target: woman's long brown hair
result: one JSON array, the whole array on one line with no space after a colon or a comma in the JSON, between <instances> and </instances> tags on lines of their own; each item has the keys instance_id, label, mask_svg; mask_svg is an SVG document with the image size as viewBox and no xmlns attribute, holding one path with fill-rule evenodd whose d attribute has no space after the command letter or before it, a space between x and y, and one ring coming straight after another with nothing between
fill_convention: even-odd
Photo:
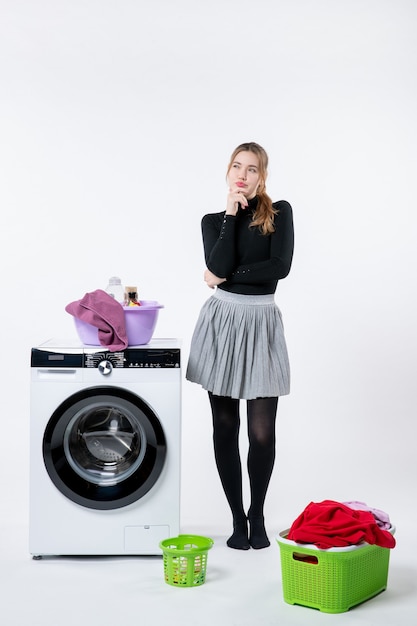
<instances>
[{"instance_id":1,"label":"woman's long brown hair","mask_svg":"<svg viewBox=\"0 0 417 626\"><path fill-rule=\"evenodd\" d=\"M258 199L257 207L254 213L250 227L258 227L263 235L267 235L275 231L274 220L276 212L272 205L272 201L266 192L266 183L268 163L268 156L265 150L258 144L254 142L247 142L239 145L232 153L227 170L228 174L234 161L239 153L243 151L251 152L258 157L260 180L256 194Z\"/></svg>"}]
</instances>

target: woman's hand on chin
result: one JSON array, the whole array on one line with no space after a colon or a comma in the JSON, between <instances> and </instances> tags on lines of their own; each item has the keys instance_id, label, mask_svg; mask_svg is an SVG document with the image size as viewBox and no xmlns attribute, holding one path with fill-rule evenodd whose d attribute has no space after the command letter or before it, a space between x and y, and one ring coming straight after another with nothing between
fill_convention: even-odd
<instances>
[{"instance_id":1,"label":"woman's hand on chin","mask_svg":"<svg viewBox=\"0 0 417 626\"><path fill-rule=\"evenodd\" d=\"M227 197L226 210L226 215L236 215L240 205L242 209L246 209L248 205L248 201L241 189L237 188L233 189L230 189Z\"/></svg>"}]
</instances>

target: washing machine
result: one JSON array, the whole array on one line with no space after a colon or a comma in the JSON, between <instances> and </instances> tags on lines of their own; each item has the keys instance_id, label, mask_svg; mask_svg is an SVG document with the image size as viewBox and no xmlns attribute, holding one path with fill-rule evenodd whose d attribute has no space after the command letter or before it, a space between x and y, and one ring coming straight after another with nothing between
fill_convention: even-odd
<instances>
[{"instance_id":1,"label":"washing machine","mask_svg":"<svg viewBox=\"0 0 417 626\"><path fill-rule=\"evenodd\" d=\"M51 555L160 555L159 541L179 534L180 519L181 355L180 341L174 339L152 339L150 343L117 352L110 352L100 347L89 347L68 341L51 340L31 349L30 465L29 550L34 558Z\"/></svg>"}]
</instances>

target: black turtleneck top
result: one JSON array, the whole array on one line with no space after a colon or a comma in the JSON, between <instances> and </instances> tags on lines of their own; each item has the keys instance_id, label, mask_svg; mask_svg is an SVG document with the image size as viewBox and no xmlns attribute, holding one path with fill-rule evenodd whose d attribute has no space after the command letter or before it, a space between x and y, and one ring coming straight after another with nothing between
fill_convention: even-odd
<instances>
[{"instance_id":1,"label":"black turtleneck top","mask_svg":"<svg viewBox=\"0 0 417 626\"><path fill-rule=\"evenodd\" d=\"M249 227L257 204L257 197L250 200L247 209L239 209L236 216L226 215L225 211L204 216L202 220L202 229L205 257L207 268L218 277L228 279L217 288L235 293L251 295L275 294L278 280L286 277L290 270L293 256L294 238L292 208L288 202L280 201L272 204L278 212L275 216L275 232L263 236L258 227Z\"/></svg>"}]
</instances>

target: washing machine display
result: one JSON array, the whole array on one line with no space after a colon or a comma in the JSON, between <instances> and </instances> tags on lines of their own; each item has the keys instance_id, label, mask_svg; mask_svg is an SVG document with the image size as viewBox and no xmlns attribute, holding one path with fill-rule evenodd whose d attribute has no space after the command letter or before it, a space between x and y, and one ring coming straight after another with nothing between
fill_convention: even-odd
<instances>
[{"instance_id":1,"label":"washing machine display","mask_svg":"<svg viewBox=\"0 0 417 626\"><path fill-rule=\"evenodd\" d=\"M30 529L29 548L32 556L63 555L161 554L159 543L162 539L179 534L180 492L181 380L180 343L175 339L153 340L145 346L129 347L125 351L111 353L101 348L81 346L72 342L51 340L33 349L31 355L30 476Z\"/></svg>"}]
</instances>

